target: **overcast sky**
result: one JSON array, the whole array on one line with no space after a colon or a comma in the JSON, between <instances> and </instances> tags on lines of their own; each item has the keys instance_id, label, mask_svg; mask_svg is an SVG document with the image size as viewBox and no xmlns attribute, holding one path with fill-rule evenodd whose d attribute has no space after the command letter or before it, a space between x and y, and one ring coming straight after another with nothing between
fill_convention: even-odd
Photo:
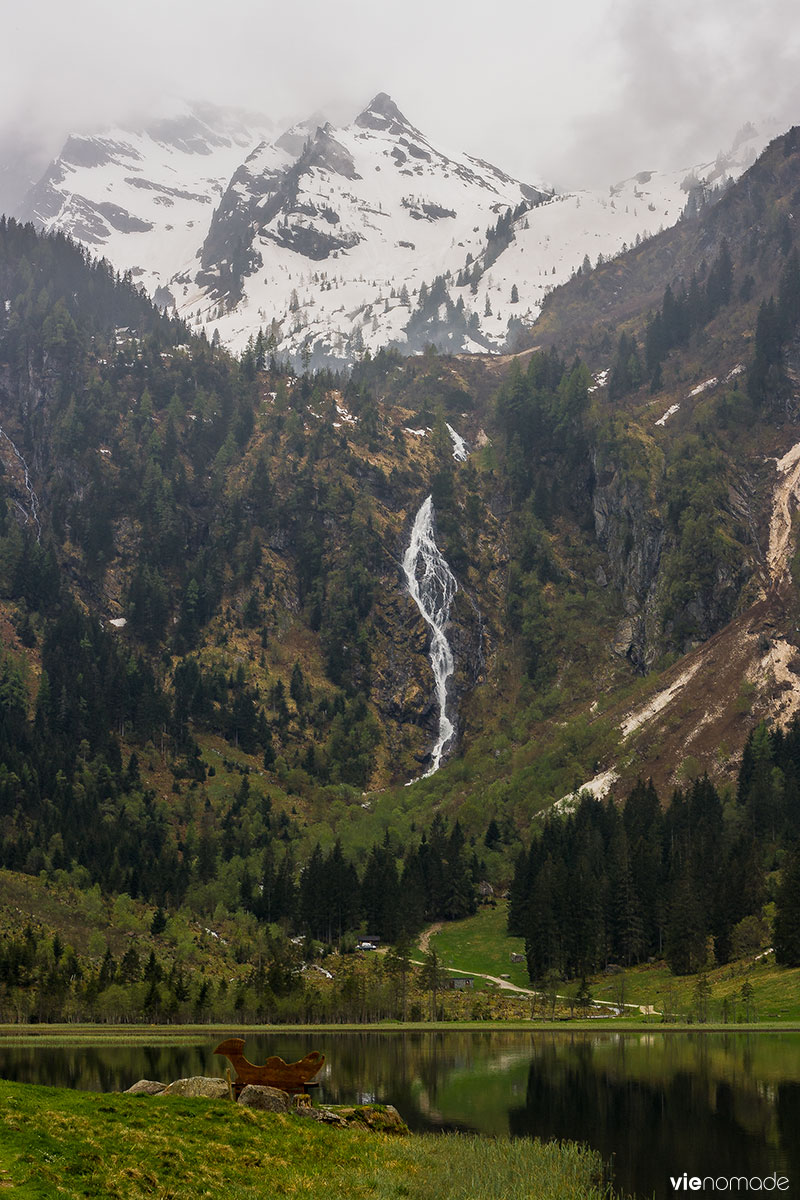
<instances>
[{"instance_id":1,"label":"overcast sky","mask_svg":"<svg viewBox=\"0 0 800 1200\"><path fill-rule=\"evenodd\" d=\"M279 120L299 118L320 107L339 121L351 119L376 91L388 91L409 118L443 149L462 149L489 160L522 179L565 187L604 185L639 170L686 166L725 148L741 123L774 117L784 126L800 122L800 18L795 0L549 0L495 0L494 4L465 0L316 0L278 5L272 0L134 0L37 0L36 4L4 11L0 50L0 165L11 175L15 146L35 144L38 155L54 156L70 128L89 130L160 102L165 93L255 108Z\"/></svg>"}]
</instances>

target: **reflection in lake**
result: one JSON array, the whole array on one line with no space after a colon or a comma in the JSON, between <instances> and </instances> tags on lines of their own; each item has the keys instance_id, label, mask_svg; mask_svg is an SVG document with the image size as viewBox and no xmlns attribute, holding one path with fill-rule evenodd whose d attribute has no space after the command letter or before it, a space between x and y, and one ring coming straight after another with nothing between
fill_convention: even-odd
<instances>
[{"instance_id":1,"label":"reflection in lake","mask_svg":"<svg viewBox=\"0 0 800 1200\"><path fill-rule=\"evenodd\" d=\"M247 1039L246 1052L252 1061L263 1061L270 1053L294 1060L314 1048L328 1056L320 1077L319 1099L334 1102L393 1102L413 1129L473 1129L486 1134L576 1139L591 1144L613 1163L615 1184L640 1196L670 1196L669 1176L683 1173L764 1176L777 1170L791 1178L791 1194L800 1194L800 1034L726 1034L500 1032L252 1034ZM47 1047L30 1040L0 1047L0 1076L14 1080L103 1091L122 1090L141 1077L165 1081L197 1074L223 1075L227 1062L212 1054L217 1037L201 1044Z\"/></svg>"}]
</instances>

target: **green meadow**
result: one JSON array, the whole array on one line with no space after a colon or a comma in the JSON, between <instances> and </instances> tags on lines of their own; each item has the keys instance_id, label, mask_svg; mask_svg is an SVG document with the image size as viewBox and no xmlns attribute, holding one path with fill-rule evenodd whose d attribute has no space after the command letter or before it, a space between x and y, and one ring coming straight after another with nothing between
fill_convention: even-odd
<instances>
[{"instance_id":1,"label":"green meadow","mask_svg":"<svg viewBox=\"0 0 800 1200\"><path fill-rule=\"evenodd\" d=\"M0 1082L0 1190L27 1200L49 1200L53 1197L94 1197L98 1200L196 1200L229 1196L241 1200L278 1196L325 1196L327 1200L526 1200L612 1200L614 1193L603 1181L603 1163L598 1154L573 1144L497 1140L457 1134L396 1136L332 1128L292 1114L257 1113L225 1101L105 1095Z\"/></svg>"}]
</instances>

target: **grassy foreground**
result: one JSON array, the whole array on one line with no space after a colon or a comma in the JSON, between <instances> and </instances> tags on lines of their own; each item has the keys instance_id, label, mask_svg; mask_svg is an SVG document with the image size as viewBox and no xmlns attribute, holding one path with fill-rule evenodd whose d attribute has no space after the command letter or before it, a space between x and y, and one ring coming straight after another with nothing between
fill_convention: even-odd
<instances>
[{"instance_id":1,"label":"grassy foreground","mask_svg":"<svg viewBox=\"0 0 800 1200\"><path fill-rule=\"evenodd\" d=\"M104 1095L0 1082L0 1190L25 1198L95 1197L99 1200L127 1200L234 1196L239 1200L271 1196L325 1195L326 1200L384 1200L405 1197L427 1200L525 1200L611 1200L613 1192L601 1182L602 1162L598 1154L576 1145L487 1139L455 1134L391 1137L366 1131L334 1129L293 1115L259 1113L222 1101Z\"/></svg>"}]
</instances>

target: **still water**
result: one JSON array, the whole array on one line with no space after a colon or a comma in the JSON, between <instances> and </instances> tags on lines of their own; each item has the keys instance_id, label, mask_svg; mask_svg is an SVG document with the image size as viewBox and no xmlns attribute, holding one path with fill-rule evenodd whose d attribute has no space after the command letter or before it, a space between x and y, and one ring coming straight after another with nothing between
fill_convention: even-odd
<instances>
[{"instance_id":1,"label":"still water","mask_svg":"<svg viewBox=\"0 0 800 1200\"><path fill-rule=\"evenodd\" d=\"M290 1061L318 1048L328 1056L316 1095L321 1102L393 1102L413 1130L472 1130L488 1135L575 1139L596 1147L611 1164L615 1186L640 1197L674 1196L668 1177L681 1174L766 1176L775 1171L790 1178L789 1196L800 1197L800 1034L554 1033L483 1032L475 1033L341 1033L250 1035L245 1053L254 1062L276 1053ZM217 1038L196 1044L51 1048L29 1042L0 1046L0 1078L101 1091L123 1090L140 1077L166 1081L192 1075L223 1075L228 1062L212 1054Z\"/></svg>"}]
</instances>

